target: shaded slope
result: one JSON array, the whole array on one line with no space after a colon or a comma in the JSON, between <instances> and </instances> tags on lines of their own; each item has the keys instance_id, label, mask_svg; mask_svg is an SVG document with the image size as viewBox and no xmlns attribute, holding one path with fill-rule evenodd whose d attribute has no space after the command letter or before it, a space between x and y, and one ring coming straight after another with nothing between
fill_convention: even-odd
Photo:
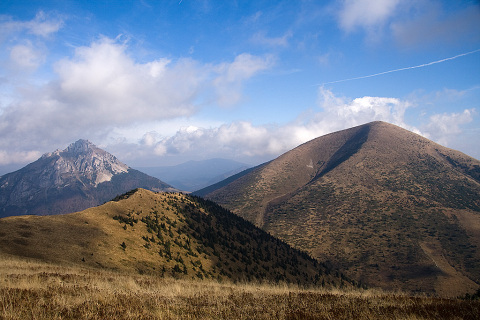
<instances>
[{"instance_id":1,"label":"shaded slope","mask_svg":"<svg viewBox=\"0 0 480 320\"><path fill-rule=\"evenodd\" d=\"M411 132L383 122L375 122L321 137L293 149L260 169L208 194L208 198L218 202L296 247L306 250L323 261L327 260L337 267L345 269L348 275L371 285L452 295L475 289L480 283L480 185L478 179L479 161L453 150L445 148Z\"/></svg>"},{"instance_id":2,"label":"shaded slope","mask_svg":"<svg viewBox=\"0 0 480 320\"><path fill-rule=\"evenodd\" d=\"M40 217L36 216L11 217L0 219L0 252L21 256L37 258L48 262L88 265L88 266L155 274L162 276L172 276L177 278L284 281L306 285L340 285L343 280L330 274L330 270L305 254L298 251L210 201L181 194L154 193L140 188L101 206L72 214Z\"/></svg>"}]
</instances>

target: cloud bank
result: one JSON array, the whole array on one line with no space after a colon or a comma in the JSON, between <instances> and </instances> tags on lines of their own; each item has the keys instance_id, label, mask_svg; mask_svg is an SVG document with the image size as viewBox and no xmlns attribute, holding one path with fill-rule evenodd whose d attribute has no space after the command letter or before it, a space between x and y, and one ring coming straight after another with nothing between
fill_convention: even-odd
<instances>
[{"instance_id":1,"label":"cloud bank","mask_svg":"<svg viewBox=\"0 0 480 320\"><path fill-rule=\"evenodd\" d=\"M60 144L85 136L100 140L116 129L146 122L159 121L191 116L197 113L204 98L215 106L230 106L241 100L243 83L274 64L274 58L270 56L256 56L246 53L239 54L231 61L218 64L205 64L189 58L172 59L162 58L141 63L128 54L128 43L121 42L117 39L103 37L89 45L76 48L72 57L63 59L53 64L54 79L37 84L30 82L22 82L20 86L14 81L6 79L3 84L4 90L12 92L9 96L5 95L1 103L0 116L0 152L16 150L37 150L47 145ZM5 63L15 65L23 69L35 69L43 62L35 54L35 49L26 43L13 46L8 57L3 57ZM56 30L48 23L38 35L44 36ZM12 161L12 157L1 156L0 164L6 164ZM22 28L26 28L31 24L25 23Z\"/></svg>"},{"instance_id":2,"label":"cloud bank","mask_svg":"<svg viewBox=\"0 0 480 320\"><path fill-rule=\"evenodd\" d=\"M320 136L336 131L378 120L389 122L447 145L451 138L461 131L461 125L471 122L475 111L467 108L462 114L450 113L438 114L429 118L427 122L417 128L406 123L405 114L409 108L414 107L414 102L388 97L364 97L351 99L343 97L338 97L332 92L322 87L318 90L318 110L311 110L299 115L297 119L284 125L254 125L250 122L240 121L222 125L214 128L188 127L183 128L170 137L161 138L159 134L150 132L145 134L143 138L144 155L149 153L158 157L173 157L177 155L185 155L203 158L215 156L242 159L254 158L263 159L271 159L303 143Z\"/></svg>"}]
</instances>

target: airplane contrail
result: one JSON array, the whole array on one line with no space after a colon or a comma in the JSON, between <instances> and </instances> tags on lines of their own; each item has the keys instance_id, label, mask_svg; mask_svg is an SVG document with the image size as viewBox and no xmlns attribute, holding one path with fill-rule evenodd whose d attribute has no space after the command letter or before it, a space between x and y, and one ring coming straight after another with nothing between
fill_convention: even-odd
<instances>
[{"instance_id":1,"label":"airplane contrail","mask_svg":"<svg viewBox=\"0 0 480 320\"><path fill-rule=\"evenodd\" d=\"M355 80L368 78L386 74L401 71L412 69L420 68L440 63L447 61L456 59L460 57L472 54L480 51L480 49L479 49L472 51L456 55L456 56L451 57L419 65L415 66L406 67L392 70L382 72L369 75L339 80L328 82L323 83L322 85L329 84L337 83Z\"/></svg>"}]
</instances>

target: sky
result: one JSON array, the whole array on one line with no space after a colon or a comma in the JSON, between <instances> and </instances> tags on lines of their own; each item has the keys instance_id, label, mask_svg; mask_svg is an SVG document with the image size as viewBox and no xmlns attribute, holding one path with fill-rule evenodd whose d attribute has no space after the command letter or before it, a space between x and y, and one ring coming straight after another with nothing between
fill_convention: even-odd
<instances>
[{"instance_id":1,"label":"sky","mask_svg":"<svg viewBox=\"0 0 480 320\"><path fill-rule=\"evenodd\" d=\"M133 167L173 165L187 161L220 158L232 159L254 165L270 160L299 145L319 136L376 120L387 121L422 135L436 142L480 159L480 1L396 0L288 1L150 0L127 1L99 0L93 1L1 0L0 5L0 174L10 172L38 159L44 153L64 148L78 139L87 139Z\"/></svg>"}]
</instances>

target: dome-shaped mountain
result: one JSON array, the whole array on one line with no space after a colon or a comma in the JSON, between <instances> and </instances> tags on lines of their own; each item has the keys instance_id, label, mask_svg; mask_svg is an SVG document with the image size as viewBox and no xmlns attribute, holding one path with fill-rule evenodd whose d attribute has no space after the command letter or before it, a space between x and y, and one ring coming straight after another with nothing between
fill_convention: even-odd
<instances>
[{"instance_id":1,"label":"dome-shaped mountain","mask_svg":"<svg viewBox=\"0 0 480 320\"><path fill-rule=\"evenodd\" d=\"M451 294L460 294L479 287L480 281L480 161L454 150L443 147L421 136L385 122L374 122L326 135L310 141L255 169L227 184L219 184L219 189L211 188L205 192L196 192L222 205L296 247L307 251L322 261L328 260L335 266L344 269L349 276L375 286Z\"/></svg>"},{"instance_id":2,"label":"dome-shaped mountain","mask_svg":"<svg viewBox=\"0 0 480 320\"><path fill-rule=\"evenodd\" d=\"M15 172L0 177L0 217L14 215L35 214L46 215L73 212L101 204L129 190L140 187L156 191L172 191L176 189L163 182L131 168L121 162L113 155L97 147L87 140L79 140L64 149L45 154L36 161Z\"/></svg>"}]
</instances>

